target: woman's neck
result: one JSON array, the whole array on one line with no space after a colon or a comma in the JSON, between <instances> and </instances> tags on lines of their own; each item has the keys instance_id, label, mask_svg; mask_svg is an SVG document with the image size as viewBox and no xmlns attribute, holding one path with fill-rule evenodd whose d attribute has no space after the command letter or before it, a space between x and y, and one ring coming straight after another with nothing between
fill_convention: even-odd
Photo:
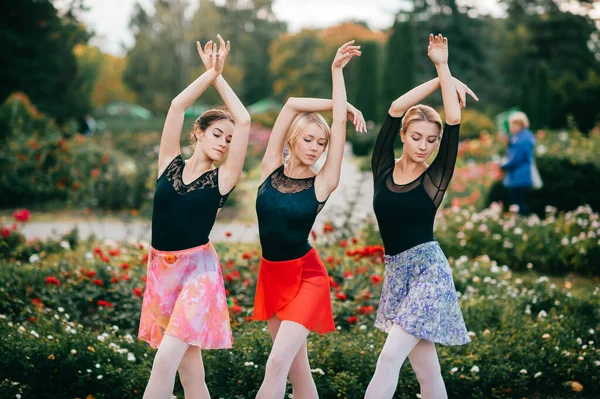
<instances>
[{"instance_id":1,"label":"woman's neck","mask_svg":"<svg viewBox=\"0 0 600 399\"><path fill-rule=\"evenodd\" d=\"M424 161L418 163L413 161L407 156L402 155L400 159L396 163L396 170L402 175L411 175L416 172L421 173L427 166Z\"/></svg>"},{"instance_id":2,"label":"woman's neck","mask_svg":"<svg viewBox=\"0 0 600 399\"><path fill-rule=\"evenodd\" d=\"M207 157L197 146L192 156L187 160L186 164L194 174L203 172L213 168L213 164L212 160Z\"/></svg>"},{"instance_id":3,"label":"woman's neck","mask_svg":"<svg viewBox=\"0 0 600 399\"><path fill-rule=\"evenodd\" d=\"M316 174L312 171L311 167L301 162L295 157L291 156L289 161L285 167L285 176L292 178L305 178L314 176Z\"/></svg>"}]
</instances>

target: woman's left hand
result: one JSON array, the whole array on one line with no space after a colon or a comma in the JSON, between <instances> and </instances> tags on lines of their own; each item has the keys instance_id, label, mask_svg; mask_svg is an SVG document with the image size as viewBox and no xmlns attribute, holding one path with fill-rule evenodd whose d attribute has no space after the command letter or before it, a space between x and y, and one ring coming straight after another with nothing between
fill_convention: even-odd
<instances>
[{"instance_id":1,"label":"woman's left hand","mask_svg":"<svg viewBox=\"0 0 600 399\"><path fill-rule=\"evenodd\" d=\"M352 105L348 103L348 120L352 121L355 127L355 130L360 133L366 133L367 131L366 126L366 122L362 113L362 112Z\"/></svg>"},{"instance_id":2,"label":"woman's left hand","mask_svg":"<svg viewBox=\"0 0 600 399\"><path fill-rule=\"evenodd\" d=\"M466 105L466 96L467 94L477 101L479 101L478 97L475 94L467 85L457 79L453 77L452 79L453 79L455 86L457 94L461 107L465 107Z\"/></svg>"}]
</instances>

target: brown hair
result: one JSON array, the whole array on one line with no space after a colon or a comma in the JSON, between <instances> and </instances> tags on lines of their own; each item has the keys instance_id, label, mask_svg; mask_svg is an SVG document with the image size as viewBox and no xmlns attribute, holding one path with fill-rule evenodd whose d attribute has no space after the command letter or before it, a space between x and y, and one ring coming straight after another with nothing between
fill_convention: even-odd
<instances>
[{"instance_id":1,"label":"brown hair","mask_svg":"<svg viewBox=\"0 0 600 399\"><path fill-rule=\"evenodd\" d=\"M218 108L214 108L204 112L203 114L196 119L193 125L193 128L189 135L190 145L193 147L195 147L197 141L196 134L198 131L202 133L205 132L208 127L214 123L221 120L228 120L233 123L234 123L233 117L231 115L226 109Z\"/></svg>"},{"instance_id":2,"label":"brown hair","mask_svg":"<svg viewBox=\"0 0 600 399\"><path fill-rule=\"evenodd\" d=\"M440 136L443 128L442 120L438 112L431 107L426 105L419 104L410 108L406 113L402 121L402 129L405 134L408 128L412 123L420 121L424 121L429 122L434 124L438 127Z\"/></svg>"},{"instance_id":3,"label":"brown hair","mask_svg":"<svg viewBox=\"0 0 600 399\"><path fill-rule=\"evenodd\" d=\"M320 114L316 112L304 112L298 114L293 121L286 135L285 142L290 153L294 144L309 124L314 123L324 131L327 142L325 145L326 148L330 138L330 127L325 118Z\"/></svg>"}]
</instances>

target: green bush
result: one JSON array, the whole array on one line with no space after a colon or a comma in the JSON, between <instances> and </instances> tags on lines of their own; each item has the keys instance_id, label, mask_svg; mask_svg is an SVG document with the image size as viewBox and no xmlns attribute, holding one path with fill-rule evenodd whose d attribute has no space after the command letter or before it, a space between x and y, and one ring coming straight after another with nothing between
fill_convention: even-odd
<instances>
[{"instance_id":1,"label":"green bush","mask_svg":"<svg viewBox=\"0 0 600 399\"><path fill-rule=\"evenodd\" d=\"M440 214L436 223L436 237L448 255L455 256L465 255L472 256L487 255L502 264L510 265L513 270L525 270L529 268L554 274L564 274L574 272L582 274L600 276L600 229L599 214L593 212L589 206L582 206L571 212L557 214L556 209L548 206L546 217L541 220L535 215L528 218L521 217L514 212L503 213L500 204L493 204L490 208L478 213L470 209L452 207Z\"/></svg>"},{"instance_id":2,"label":"green bush","mask_svg":"<svg viewBox=\"0 0 600 399\"><path fill-rule=\"evenodd\" d=\"M3 165L3 172L0 176L0 207L23 206L37 206L49 202L58 201L78 207L95 207L114 210L125 209L139 209L151 202L151 192L147 185L151 169L142 157L132 171L122 171L117 152L109 153L108 149L81 135L72 135L72 131L57 127L52 120L37 112L24 95L12 95L0 108L0 125L4 127L0 155L0 161Z\"/></svg>"},{"instance_id":3,"label":"green bush","mask_svg":"<svg viewBox=\"0 0 600 399\"><path fill-rule=\"evenodd\" d=\"M0 263L0 374L4 377L0 387L0 397L19 394L26 398L43 393L44 398L86 397L107 398L141 397L150 372L154 351L145 343L135 340L142 300L130 292L142 282L145 248L143 243L108 247L82 247L59 256L42 256L35 264ZM562 287L533 271L518 275L486 257L471 260L464 256L450 261L462 309L472 342L460 347L438 347L441 369L450 397L499 398L582 398L577 383L584 387L585 398L600 395L598 367L600 360L596 337L600 330L600 287L574 292L566 285ZM347 294L344 300L333 294L334 312L339 331L323 336L312 333L308 340L308 351L314 378L321 397L362 398L387 335L372 327L377 301L382 283L374 284L372 275L382 275L381 247L331 240L332 235L327 234L319 249L332 278L334 291ZM207 383L214 397L233 398L254 397L262 380L271 342L265 323L248 323L246 317L251 313L258 256L253 246L218 245L230 301L239 303L239 309L231 308L234 337L234 349L203 352ZM395 398L414 398L419 391L418 384L407 362L401 374ZM107 279L115 273L128 273L130 278L109 284ZM98 306L95 300L100 297L112 301L112 307ZM44 282L47 276L56 276L61 285ZM175 394L182 398L181 386L176 386ZM93 278L104 281L104 285L93 284ZM96 274L92 277L86 272L93 268Z\"/></svg>"},{"instance_id":4,"label":"green bush","mask_svg":"<svg viewBox=\"0 0 600 399\"><path fill-rule=\"evenodd\" d=\"M477 139L483 131L494 134L496 133L496 127L493 121L486 115L473 109L462 109L461 114L460 135L461 139Z\"/></svg>"}]
</instances>

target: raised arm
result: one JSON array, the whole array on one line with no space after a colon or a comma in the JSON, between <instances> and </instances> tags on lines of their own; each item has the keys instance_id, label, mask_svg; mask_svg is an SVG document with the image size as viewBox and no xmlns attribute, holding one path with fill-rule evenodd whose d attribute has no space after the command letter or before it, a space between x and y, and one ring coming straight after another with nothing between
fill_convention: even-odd
<instances>
[{"instance_id":1,"label":"raised arm","mask_svg":"<svg viewBox=\"0 0 600 399\"><path fill-rule=\"evenodd\" d=\"M439 78L435 78L412 89L392 102L388 112L393 117L402 117L406 111L426 98L434 92L440 87Z\"/></svg>"},{"instance_id":2,"label":"raised arm","mask_svg":"<svg viewBox=\"0 0 600 399\"><path fill-rule=\"evenodd\" d=\"M429 39L428 54L430 59L434 62L437 72L442 93L442 97L447 124L454 125L459 124L461 120L461 113L459 100L456 94L455 86L450 71L448 64L448 39L440 34L435 36L431 33Z\"/></svg>"},{"instance_id":3,"label":"raised arm","mask_svg":"<svg viewBox=\"0 0 600 399\"><path fill-rule=\"evenodd\" d=\"M262 176L261 180L263 180L282 164L282 156L286 134L294 119L299 113L306 112L320 112L332 110L333 105L333 101L328 99L308 98L298 98L290 97L280 112L272 130L262 163ZM352 119L357 131L362 132L366 132L366 123L361 112L352 105L348 103L346 105L346 113L347 117Z\"/></svg>"},{"instance_id":4,"label":"raised arm","mask_svg":"<svg viewBox=\"0 0 600 399\"><path fill-rule=\"evenodd\" d=\"M460 82L462 86L457 88L457 81L452 78L448 64L448 50L447 39L441 35L436 36L430 35L429 41L428 54L430 58L435 64L439 79L446 118L446 122L436 158L428 168L424 182L425 188L437 208L440 204L452 177L457 157L459 140L459 125L461 118L461 105L465 104L466 98L464 92L466 86ZM477 100L476 96L467 88L469 93Z\"/></svg>"},{"instance_id":5,"label":"raised arm","mask_svg":"<svg viewBox=\"0 0 600 399\"><path fill-rule=\"evenodd\" d=\"M333 108L333 118L329 143L329 147L326 160L319 172L315 181L315 188L317 200L324 201L337 186L339 182L343 154L346 137L347 98L343 73L343 69L352 57L361 55L359 50L360 46L353 46L354 40L346 43L339 48L332 64L332 74L333 88L332 92Z\"/></svg>"},{"instance_id":6,"label":"raised arm","mask_svg":"<svg viewBox=\"0 0 600 399\"><path fill-rule=\"evenodd\" d=\"M231 191L236 184L241 174L246 155L249 137L251 120L249 114L244 106L222 75L219 75L214 81L214 85L234 120L234 128L230 146L226 161L219 167L219 187L222 193L227 193ZM222 71L224 65L230 50L230 41L226 43L220 35L217 35L220 45L220 49L216 57L211 57L215 50L212 41L207 42L203 51L199 42L197 42L197 50L205 66L209 69L213 67L212 60L216 62L215 69Z\"/></svg>"},{"instance_id":7,"label":"raised arm","mask_svg":"<svg viewBox=\"0 0 600 399\"><path fill-rule=\"evenodd\" d=\"M212 83L220 73L213 68L205 72L180 93L179 95L172 100L171 105L167 114L161 138L158 163L158 176L160 177L163 172L172 160L181 153L180 144L180 138L184 120L184 113L194 102Z\"/></svg>"}]
</instances>

